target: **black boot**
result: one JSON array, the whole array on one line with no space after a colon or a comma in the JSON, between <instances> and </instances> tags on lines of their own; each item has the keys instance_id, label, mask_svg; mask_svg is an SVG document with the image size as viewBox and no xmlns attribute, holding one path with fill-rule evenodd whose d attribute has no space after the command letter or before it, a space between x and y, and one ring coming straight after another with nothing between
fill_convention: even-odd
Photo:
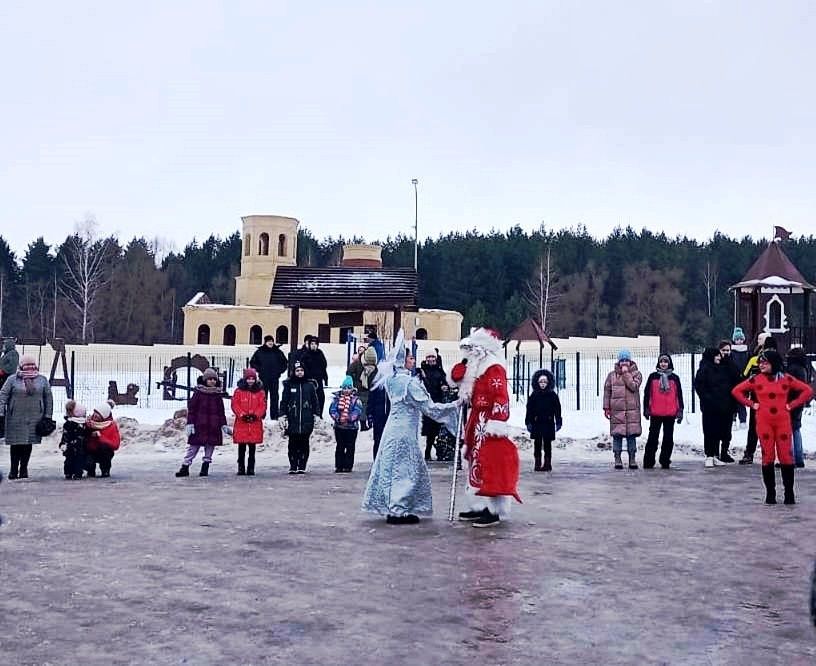
<instances>
[{"instance_id":1,"label":"black boot","mask_svg":"<svg viewBox=\"0 0 816 666\"><path fill-rule=\"evenodd\" d=\"M208 462L202 462L202 463L199 475L200 477L204 477L208 476L208 472L210 463Z\"/></svg>"},{"instance_id":2,"label":"black boot","mask_svg":"<svg viewBox=\"0 0 816 666\"><path fill-rule=\"evenodd\" d=\"M255 474L255 455L256 445L248 445L248 458L246 471L247 475L252 476Z\"/></svg>"},{"instance_id":3,"label":"black boot","mask_svg":"<svg viewBox=\"0 0 816 666\"><path fill-rule=\"evenodd\" d=\"M534 471L542 471L541 454L541 450L536 450L534 453Z\"/></svg>"},{"instance_id":4,"label":"black boot","mask_svg":"<svg viewBox=\"0 0 816 666\"><path fill-rule=\"evenodd\" d=\"M728 452L729 444L723 443L721 445L721 450L719 460L725 463L733 463L735 462L734 458L730 456Z\"/></svg>"},{"instance_id":5,"label":"black boot","mask_svg":"<svg viewBox=\"0 0 816 666\"><path fill-rule=\"evenodd\" d=\"M175 474L176 478L184 477L188 477L189 475L189 465L185 465L183 464L180 468Z\"/></svg>"},{"instance_id":6,"label":"black boot","mask_svg":"<svg viewBox=\"0 0 816 666\"><path fill-rule=\"evenodd\" d=\"M762 465L762 476L766 491L766 495L765 504L776 504L775 473L774 465L772 463L767 465Z\"/></svg>"},{"instance_id":7,"label":"black boot","mask_svg":"<svg viewBox=\"0 0 816 666\"><path fill-rule=\"evenodd\" d=\"M246 475L245 460L245 444L238 444L238 470L237 475L241 476Z\"/></svg>"},{"instance_id":8,"label":"black boot","mask_svg":"<svg viewBox=\"0 0 816 666\"><path fill-rule=\"evenodd\" d=\"M10 465L11 465L8 477L10 480L14 480L18 478L19 473L20 457L18 450L16 446L13 445L9 447L10 449Z\"/></svg>"},{"instance_id":9,"label":"black boot","mask_svg":"<svg viewBox=\"0 0 816 666\"><path fill-rule=\"evenodd\" d=\"M542 467L542 471L548 472L552 472L552 466L551 462L552 456L552 443L544 443L544 462Z\"/></svg>"},{"instance_id":10,"label":"black boot","mask_svg":"<svg viewBox=\"0 0 816 666\"><path fill-rule=\"evenodd\" d=\"M795 504L794 485L794 475L795 465L782 465L781 469L781 473L784 490L784 504L789 505Z\"/></svg>"}]
</instances>

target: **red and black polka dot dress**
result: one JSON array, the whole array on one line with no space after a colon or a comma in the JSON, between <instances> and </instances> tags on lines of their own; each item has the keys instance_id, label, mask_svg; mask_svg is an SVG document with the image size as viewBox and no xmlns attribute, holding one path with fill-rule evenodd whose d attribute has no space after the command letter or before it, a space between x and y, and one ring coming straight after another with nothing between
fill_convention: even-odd
<instances>
[{"instance_id":1,"label":"red and black polka dot dress","mask_svg":"<svg viewBox=\"0 0 816 666\"><path fill-rule=\"evenodd\" d=\"M732 394L738 402L750 408L757 402L756 419L756 429L762 452L762 465L773 464L777 458L782 465L794 465L792 450L792 432L790 411L805 404L811 398L813 393L809 385L787 374L783 374L779 379L771 375L761 373L742 382L733 389ZM793 400L789 400L790 392L798 392L798 396Z\"/></svg>"}]
</instances>

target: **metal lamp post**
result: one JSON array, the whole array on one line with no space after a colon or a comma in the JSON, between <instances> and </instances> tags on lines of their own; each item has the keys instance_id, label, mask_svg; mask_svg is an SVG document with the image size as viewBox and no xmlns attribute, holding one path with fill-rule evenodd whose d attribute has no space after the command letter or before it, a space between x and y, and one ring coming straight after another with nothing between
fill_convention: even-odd
<instances>
[{"instance_id":1,"label":"metal lamp post","mask_svg":"<svg viewBox=\"0 0 816 666\"><path fill-rule=\"evenodd\" d=\"M418 271L418 192L417 188L418 184L418 179L415 178L411 180L415 190L415 240L414 263L414 267L415 271Z\"/></svg>"}]
</instances>

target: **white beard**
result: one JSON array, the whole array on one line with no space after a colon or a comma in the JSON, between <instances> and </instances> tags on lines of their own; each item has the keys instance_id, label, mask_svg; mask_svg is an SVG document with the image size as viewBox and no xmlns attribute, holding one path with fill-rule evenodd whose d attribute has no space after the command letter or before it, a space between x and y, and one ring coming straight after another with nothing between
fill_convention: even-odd
<instances>
[{"instance_id":1,"label":"white beard","mask_svg":"<svg viewBox=\"0 0 816 666\"><path fill-rule=\"evenodd\" d=\"M502 361L493 353L480 349L481 353L477 352L474 348L464 356L468 360L464 377L459 383L459 395L467 400L468 404L470 404L474 385L476 380L484 374L489 367L496 364L502 364Z\"/></svg>"}]
</instances>

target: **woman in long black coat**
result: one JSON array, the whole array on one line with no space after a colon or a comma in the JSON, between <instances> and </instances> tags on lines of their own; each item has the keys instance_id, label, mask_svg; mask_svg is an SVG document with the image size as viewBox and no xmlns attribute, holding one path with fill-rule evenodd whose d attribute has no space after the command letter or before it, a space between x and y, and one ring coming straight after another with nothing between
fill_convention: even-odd
<instances>
[{"instance_id":1,"label":"woman in long black coat","mask_svg":"<svg viewBox=\"0 0 816 666\"><path fill-rule=\"evenodd\" d=\"M527 401L525 423L528 430L534 441L534 449L535 471L552 471L552 443L555 438L556 432L562 427L562 418L560 400L554 389L555 384L553 374L547 370L538 370L533 376L531 382L532 391ZM544 453L544 460L543 465L541 460L542 448Z\"/></svg>"}]
</instances>

